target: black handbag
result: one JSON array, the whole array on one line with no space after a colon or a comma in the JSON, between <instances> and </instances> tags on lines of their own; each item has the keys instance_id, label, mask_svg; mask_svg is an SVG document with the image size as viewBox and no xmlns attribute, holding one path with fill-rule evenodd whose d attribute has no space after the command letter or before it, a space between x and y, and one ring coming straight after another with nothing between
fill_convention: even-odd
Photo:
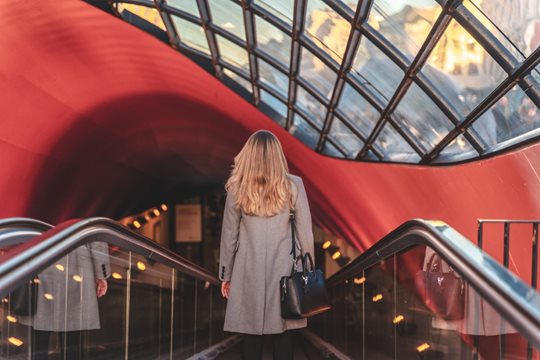
<instances>
[{"instance_id":1,"label":"black handbag","mask_svg":"<svg viewBox=\"0 0 540 360\"><path fill-rule=\"evenodd\" d=\"M38 282L34 279L22 285L14 290L10 295L10 308L12 313L16 315L23 316L31 316L35 315L37 307L38 286Z\"/></svg>"},{"instance_id":2,"label":"black handbag","mask_svg":"<svg viewBox=\"0 0 540 360\"><path fill-rule=\"evenodd\" d=\"M292 245L293 263L290 275L281 277L280 283L281 317L287 319L299 319L309 317L318 314L331 308L326 290L324 277L321 269L314 269L312 257L310 253L306 252L304 256L300 255L296 258L295 237L296 228L295 225L295 212L291 208L290 218L292 237ZM302 265L302 272L297 271L297 263L300 258ZM310 264L310 268L307 267L308 260Z\"/></svg>"}]
</instances>

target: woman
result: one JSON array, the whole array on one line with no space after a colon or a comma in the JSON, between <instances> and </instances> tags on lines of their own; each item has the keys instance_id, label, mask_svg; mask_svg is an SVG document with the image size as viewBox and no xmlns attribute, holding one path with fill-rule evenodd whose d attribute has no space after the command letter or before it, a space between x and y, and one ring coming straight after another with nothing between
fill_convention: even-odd
<instances>
[{"instance_id":1,"label":"woman","mask_svg":"<svg viewBox=\"0 0 540 360\"><path fill-rule=\"evenodd\" d=\"M292 206L296 211L297 243L297 254L308 252L313 256L314 246L310 212L306 194L301 178L288 173L288 166L280 142L270 131L261 130L253 133L235 159L231 175L226 184L227 196L225 206L221 239L219 276L222 281L222 295L228 299L225 317L224 331L244 333L243 352L243 359L262 359L263 334L273 334L274 359L293 359L293 329L307 327L307 319L292 320L281 317L279 284L281 277L290 275L293 262L291 231L289 220L289 213Z\"/></svg>"}]
</instances>

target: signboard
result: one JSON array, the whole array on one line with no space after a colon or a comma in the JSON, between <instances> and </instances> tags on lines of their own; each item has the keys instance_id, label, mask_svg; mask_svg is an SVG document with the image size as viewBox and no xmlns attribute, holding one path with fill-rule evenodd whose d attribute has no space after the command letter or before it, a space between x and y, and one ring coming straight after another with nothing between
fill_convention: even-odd
<instances>
[{"instance_id":1,"label":"signboard","mask_svg":"<svg viewBox=\"0 0 540 360\"><path fill-rule=\"evenodd\" d=\"M175 206L175 224L176 234L175 240L177 243L190 242L202 242L202 213L201 204L179 204Z\"/></svg>"}]
</instances>

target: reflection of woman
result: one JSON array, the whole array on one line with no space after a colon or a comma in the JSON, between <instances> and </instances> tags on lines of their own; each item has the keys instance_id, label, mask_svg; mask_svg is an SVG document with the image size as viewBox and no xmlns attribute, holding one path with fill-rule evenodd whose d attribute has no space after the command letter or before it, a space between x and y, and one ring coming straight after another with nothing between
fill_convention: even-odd
<instances>
[{"instance_id":1,"label":"reflection of woman","mask_svg":"<svg viewBox=\"0 0 540 360\"><path fill-rule=\"evenodd\" d=\"M97 298L107 294L107 279L110 274L108 251L108 243L95 242L79 247L39 274L38 298L36 312L31 318L20 319L22 324L33 326L33 359L47 359L50 336L52 332L60 333L62 346L67 359L79 359L81 355L81 330L100 329L100 323Z\"/></svg>"},{"instance_id":2,"label":"reflection of woman","mask_svg":"<svg viewBox=\"0 0 540 360\"><path fill-rule=\"evenodd\" d=\"M261 359L263 342L262 334L273 334L274 358L285 359L293 359L293 335L290 330L307 326L307 319L291 320L281 318L279 282L281 277L289 275L292 267L292 242L289 221L289 210L291 203L295 203L296 213L296 223L299 236L300 247L313 255L314 246L310 212L305 190L301 179L288 173L287 163L278 139L269 131L258 131L252 135L235 159L233 171L226 185L227 193L221 239L219 276L222 281L222 295L228 298L224 326L224 331L244 333L243 352L244 359Z\"/></svg>"}]
</instances>

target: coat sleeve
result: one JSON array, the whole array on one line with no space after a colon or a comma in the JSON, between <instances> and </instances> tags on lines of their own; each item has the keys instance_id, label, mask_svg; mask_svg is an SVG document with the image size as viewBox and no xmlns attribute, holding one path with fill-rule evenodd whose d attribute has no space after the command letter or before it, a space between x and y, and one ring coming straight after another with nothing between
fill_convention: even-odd
<instances>
[{"instance_id":1,"label":"coat sleeve","mask_svg":"<svg viewBox=\"0 0 540 360\"><path fill-rule=\"evenodd\" d=\"M221 281L230 281L235 258L235 254L238 247L238 242L239 230L241 215L241 211L235 207L234 199L232 195L228 193L226 199L223 220L221 236L220 251L219 272L218 276Z\"/></svg>"},{"instance_id":2,"label":"coat sleeve","mask_svg":"<svg viewBox=\"0 0 540 360\"><path fill-rule=\"evenodd\" d=\"M96 279L107 279L111 275L109 258L109 254L108 243L102 242L93 242L89 244L94 270L94 274Z\"/></svg>"},{"instance_id":3,"label":"coat sleeve","mask_svg":"<svg viewBox=\"0 0 540 360\"><path fill-rule=\"evenodd\" d=\"M309 251L315 267L314 240L311 215L309 205L303 181L301 179L296 184L298 188L298 195L295 206L296 210L296 221L297 235L302 251L302 255Z\"/></svg>"}]
</instances>

